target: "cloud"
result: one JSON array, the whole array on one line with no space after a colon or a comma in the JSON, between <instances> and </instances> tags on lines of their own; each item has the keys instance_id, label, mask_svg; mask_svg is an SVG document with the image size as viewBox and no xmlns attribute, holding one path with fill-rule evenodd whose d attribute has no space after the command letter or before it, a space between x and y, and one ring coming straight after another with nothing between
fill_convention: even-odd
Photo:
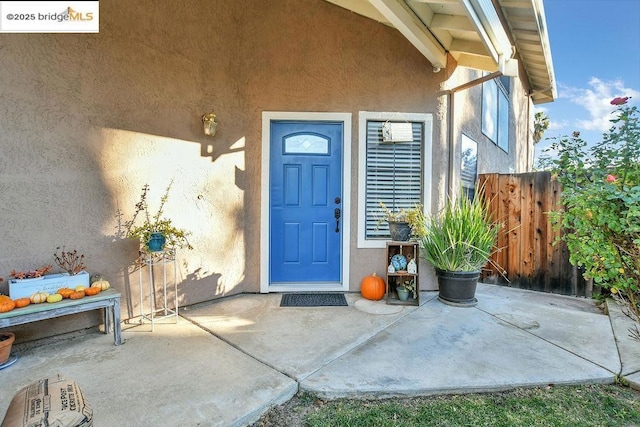
<instances>
[{"instance_id":1,"label":"cloud","mask_svg":"<svg viewBox=\"0 0 640 427\"><path fill-rule=\"evenodd\" d=\"M560 130L568 128L570 124L568 120L564 120L558 121L554 120L550 120L548 130Z\"/></svg>"},{"instance_id":2,"label":"cloud","mask_svg":"<svg viewBox=\"0 0 640 427\"><path fill-rule=\"evenodd\" d=\"M636 90L626 87L622 80L603 81L593 76L588 83L588 88L577 88L559 84L559 97L568 99L569 101L586 109L589 115L589 119L579 120L576 121L577 127L589 131L594 131L605 132L610 126L611 112L615 109L609 102L615 97L631 96L635 102L640 96L640 92Z\"/></svg>"}]
</instances>

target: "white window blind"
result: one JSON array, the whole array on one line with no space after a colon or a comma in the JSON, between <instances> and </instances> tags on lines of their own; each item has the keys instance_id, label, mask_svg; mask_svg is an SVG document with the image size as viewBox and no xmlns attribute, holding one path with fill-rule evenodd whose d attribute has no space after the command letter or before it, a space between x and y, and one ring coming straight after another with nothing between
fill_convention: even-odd
<instances>
[{"instance_id":1,"label":"white window blind","mask_svg":"<svg viewBox=\"0 0 640 427\"><path fill-rule=\"evenodd\" d=\"M384 217L382 209L379 202L381 201L390 209L395 212L413 207L417 204L422 204L422 151L424 130L422 123L411 123L413 137L412 141L391 143L383 142L382 127L385 121L376 121L368 120L366 134L366 203L365 234L367 239L381 239L388 240L390 237L386 221L379 223L380 219Z\"/></svg>"}]
</instances>

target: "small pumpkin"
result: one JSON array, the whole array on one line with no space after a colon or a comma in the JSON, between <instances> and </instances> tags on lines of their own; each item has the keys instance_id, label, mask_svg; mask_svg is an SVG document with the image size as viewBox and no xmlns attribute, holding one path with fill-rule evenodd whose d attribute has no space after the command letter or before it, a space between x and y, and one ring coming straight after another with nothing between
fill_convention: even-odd
<instances>
[{"instance_id":1,"label":"small pumpkin","mask_svg":"<svg viewBox=\"0 0 640 427\"><path fill-rule=\"evenodd\" d=\"M4 298L0 298L0 313L3 313L8 312L14 309L16 305L14 301L8 297L4 296Z\"/></svg>"},{"instance_id":2,"label":"small pumpkin","mask_svg":"<svg viewBox=\"0 0 640 427\"><path fill-rule=\"evenodd\" d=\"M91 284L91 287L95 287L100 289L102 292L110 287L110 283L107 281L103 279L101 279L96 281Z\"/></svg>"},{"instance_id":3,"label":"small pumpkin","mask_svg":"<svg viewBox=\"0 0 640 427\"><path fill-rule=\"evenodd\" d=\"M61 295L62 295L63 298L69 298L69 297L74 291L73 289L67 288L66 287L58 289L57 293Z\"/></svg>"},{"instance_id":4,"label":"small pumpkin","mask_svg":"<svg viewBox=\"0 0 640 427\"><path fill-rule=\"evenodd\" d=\"M15 302L16 308L21 308L27 306L31 303L31 300L27 297L23 297L25 298L19 298L13 301Z\"/></svg>"},{"instance_id":5,"label":"small pumpkin","mask_svg":"<svg viewBox=\"0 0 640 427\"><path fill-rule=\"evenodd\" d=\"M84 297L85 296L85 292L83 291L74 291L74 292L70 294L69 298L73 300L80 299Z\"/></svg>"},{"instance_id":6,"label":"small pumpkin","mask_svg":"<svg viewBox=\"0 0 640 427\"><path fill-rule=\"evenodd\" d=\"M374 274L364 277L361 283L361 293L364 298L371 300L379 300L383 298L385 294L386 288L384 280L380 277L373 273Z\"/></svg>"},{"instance_id":7,"label":"small pumpkin","mask_svg":"<svg viewBox=\"0 0 640 427\"><path fill-rule=\"evenodd\" d=\"M57 294L52 294L47 297L47 302L50 303L56 303L62 301L63 298L61 294L55 293Z\"/></svg>"},{"instance_id":8,"label":"small pumpkin","mask_svg":"<svg viewBox=\"0 0 640 427\"><path fill-rule=\"evenodd\" d=\"M86 296L92 296L97 295L100 291L101 293L101 289L97 287L88 287L83 289Z\"/></svg>"},{"instance_id":9,"label":"small pumpkin","mask_svg":"<svg viewBox=\"0 0 640 427\"><path fill-rule=\"evenodd\" d=\"M47 298L49 294L45 292L36 292L30 296L30 301L35 304L46 302Z\"/></svg>"}]
</instances>

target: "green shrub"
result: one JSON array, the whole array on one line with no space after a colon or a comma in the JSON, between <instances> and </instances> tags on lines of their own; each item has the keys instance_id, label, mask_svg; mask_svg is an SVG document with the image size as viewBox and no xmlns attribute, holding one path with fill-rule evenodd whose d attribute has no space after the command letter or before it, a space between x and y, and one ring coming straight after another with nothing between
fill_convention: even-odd
<instances>
[{"instance_id":1,"label":"green shrub","mask_svg":"<svg viewBox=\"0 0 640 427\"><path fill-rule=\"evenodd\" d=\"M603 136L602 142L590 147L580 137L579 132L574 132L572 136L556 139L549 149L557 152L557 159L547 158L562 186L561 198L564 210L550 213L550 218L557 230L561 226L564 232L561 238L567 243L571 263L583 269L585 278L592 278L596 284L615 293L620 293L629 301L631 310L638 314L640 271L640 130L637 107L627 105L628 98L616 98L610 103L617 107L611 120L612 126Z\"/></svg>"}]
</instances>

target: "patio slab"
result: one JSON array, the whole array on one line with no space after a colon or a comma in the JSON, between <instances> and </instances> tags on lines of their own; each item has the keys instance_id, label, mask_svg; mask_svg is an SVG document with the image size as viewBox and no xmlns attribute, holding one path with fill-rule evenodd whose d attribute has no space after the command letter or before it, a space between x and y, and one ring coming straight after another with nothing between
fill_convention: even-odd
<instances>
[{"instance_id":1,"label":"patio slab","mask_svg":"<svg viewBox=\"0 0 640 427\"><path fill-rule=\"evenodd\" d=\"M629 335L629 329L635 326L635 322L623 313L621 306L616 303L612 299L608 299L606 303L610 321L614 331L615 340L621 361L622 367L620 374L625 377L630 376L633 378L639 378L636 374L640 372L640 343L632 339Z\"/></svg>"},{"instance_id":2,"label":"patio slab","mask_svg":"<svg viewBox=\"0 0 640 427\"><path fill-rule=\"evenodd\" d=\"M242 426L254 421L269 408L290 399L298 391L296 382L230 346L184 319L180 319L178 324L156 324L156 330L152 333L148 324L123 330L124 345L114 346L112 336L94 333L20 351L17 363L0 372L0 419L4 415L14 394L21 388L36 379L58 373L77 382L82 389L93 411L95 426L181 426L188 425L227 426Z\"/></svg>"},{"instance_id":3,"label":"patio slab","mask_svg":"<svg viewBox=\"0 0 640 427\"><path fill-rule=\"evenodd\" d=\"M640 373L632 370L640 359L636 342L620 346L611 328L624 328L616 337L627 335L621 318L606 316L587 299L556 296L479 283L477 295L480 303L474 308L451 307L438 301L436 292L422 292L420 306L387 306L384 301L366 301L356 293L347 294L348 307L280 308L281 294L246 294L182 308L178 324L157 324L154 333L148 324L125 326L123 346L114 346L111 336L92 331L17 346L19 362L0 372L0 415L4 414L13 395L23 386L43 376L59 373L79 383L94 411L95 425L115 426L190 425L248 426L272 407L290 399L300 389L312 391L324 397L369 397L406 396L498 390L553 384L613 383L620 368L618 349L624 354L622 366L630 383L640 387Z\"/></svg>"},{"instance_id":4,"label":"patio slab","mask_svg":"<svg viewBox=\"0 0 640 427\"><path fill-rule=\"evenodd\" d=\"M352 397L385 397L494 391L520 387L542 386L550 384L613 383L614 373L527 331L504 321L478 308L451 307L433 299L387 328L370 340L301 381L300 388L327 398ZM540 322L549 313L533 311L532 317ZM572 319L567 319L567 328L573 325ZM490 305L490 301L484 301L484 306ZM477 299L484 297L480 291ZM579 316L576 321L583 321Z\"/></svg>"},{"instance_id":5,"label":"patio slab","mask_svg":"<svg viewBox=\"0 0 640 427\"><path fill-rule=\"evenodd\" d=\"M280 307L281 294L244 295L215 303L187 309L181 312L182 316L199 325L237 348L277 370L298 380L302 379L370 339L417 308L409 306L387 306L384 301L373 302L362 299L359 294L346 294L349 307Z\"/></svg>"},{"instance_id":6,"label":"patio slab","mask_svg":"<svg viewBox=\"0 0 640 427\"><path fill-rule=\"evenodd\" d=\"M571 297L503 287L480 286L478 293L478 308L488 313L578 356L590 361L614 373L620 372L621 365L609 317L598 307L593 299Z\"/></svg>"}]
</instances>

